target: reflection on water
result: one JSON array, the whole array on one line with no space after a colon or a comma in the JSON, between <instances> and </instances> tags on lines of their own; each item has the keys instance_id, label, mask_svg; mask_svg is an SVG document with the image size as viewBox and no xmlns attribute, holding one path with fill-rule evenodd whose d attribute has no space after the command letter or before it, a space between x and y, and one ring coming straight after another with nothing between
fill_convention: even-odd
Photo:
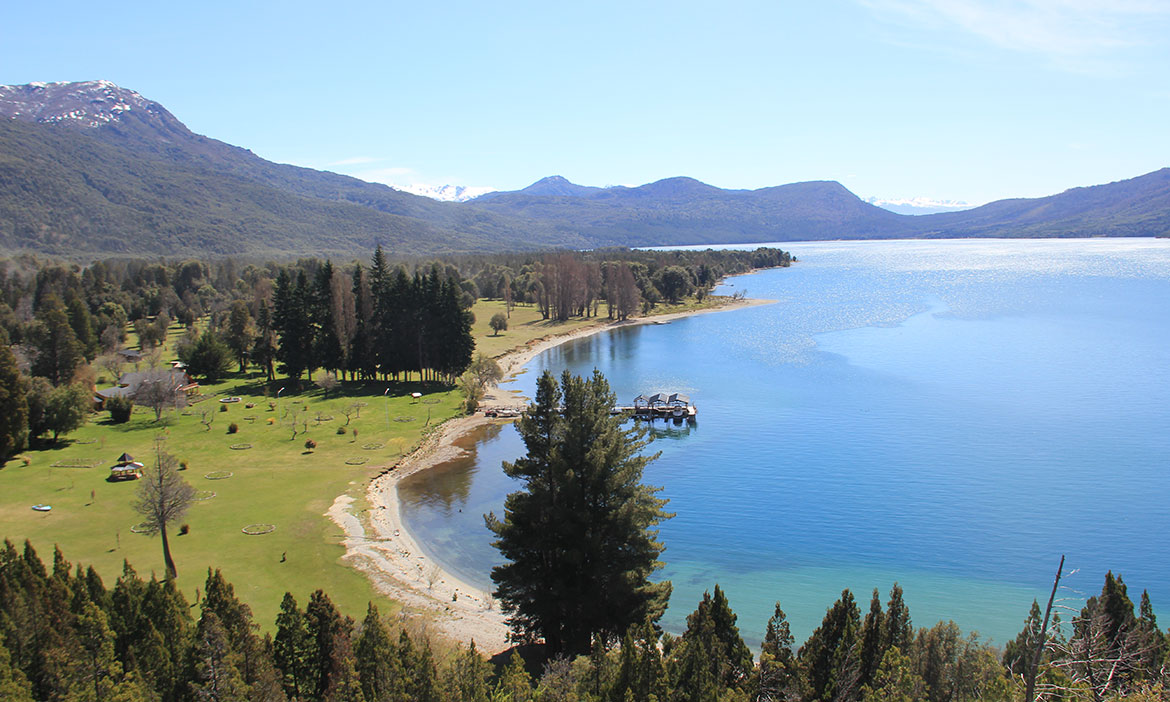
<instances>
[{"instance_id":1,"label":"reflection on water","mask_svg":"<svg viewBox=\"0 0 1170 702\"><path fill-rule=\"evenodd\" d=\"M664 439L679 440L688 437L698 429L698 421L696 417L689 422L680 419L637 421L638 425L646 428L649 435L653 440Z\"/></svg>"}]
</instances>

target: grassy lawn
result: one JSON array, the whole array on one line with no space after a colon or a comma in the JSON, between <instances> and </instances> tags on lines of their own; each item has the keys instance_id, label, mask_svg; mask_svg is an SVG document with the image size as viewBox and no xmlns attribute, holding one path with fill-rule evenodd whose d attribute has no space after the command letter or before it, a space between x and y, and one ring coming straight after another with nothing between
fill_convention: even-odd
<instances>
[{"instance_id":1,"label":"grassy lawn","mask_svg":"<svg viewBox=\"0 0 1170 702\"><path fill-rule=\"evenodd\" d=\"M160 540L130 531L140 520L132 506L138 482L107 483L109 468L123 451L150 465L155 437L164 436L165 450L190 466L182 475L207 498L196 502L182 521L191 527L187 536L171 531L172 550L180 574L177 582L192 603L209 567L220 568L264 628L272 630L283 592L291 591L303 605L311 591L321 587L349 616L361 617L367 601L373 600L386 612L396 605L378 594L364 575L342 563L341 531L324 514L339 495L350 494L364 510L364 492L369 480L417 445L426 431L459 413L460 393L435 384L400 383L346 384L327 398L308 382L298 391L286 380L267 385L259 372L234 375L219 384L200 386L205 399L180 411L168 411L158 423L149 409L136 407L129 424L111 424L106 413L94 414L88 424L52 446L25 452L29 465L16 458L0 468L0 534L19 544L28 538L47 562L56 543L70 561L94 566L110 587L127 560L143 575L163 572ZM481 301L474 306L477 349L493 357L542 337L607 322L605 316L559 323L541 320L536 306L514 306L507 331L495 336L487 325L493 313L505 310L503 301ZM722 304L719 298L684 306L658 306L654 313L666 313ZM184 331L176 326L171 329L161 358L174 359L173 346ZM250 524L274 524L275 532L248 536L240 530ZM293 440L287 421L293 413L309 426ZM343 411L356 403L365 403L347 425ZM31 510L32 504L51 504L48 514ZM240 403L222 404L218 399L238 395ZM314 451L305 450L306 438L318 442ZM212 480L206 476L225 472L232 477ZM206 410L212 421L209 430L201 421ZM238 434L226 433L232 422L238 424Z\"/></svg>"},{"instance_id":2,"label":"grassy lawn","mask_svg":"<svg viewBox=\"0 0 1170 702\"><path fill-rule=\"evenodd\" d=\"M491 357L495 357L535 340L609 322L604 304L600 306L598 317L574 318L563 322L543 320L537 305L517 305L513 307L508 323L508 329L495 336L489 325L490 318L497 312L506 312L506 304L501 300L479 300L472 309L476 318L473 331L476 341L476 348ZM729 297L708 295L700 302L691 297L677 305L660 303L650 312L650 316L718 308L731 302Z\"/></svg>"},{"instance_id":3,"label":"grassy lawn","mask_svg":"<svg viewBox=\"0 0 1170 702\"><path fill-rule=\"evenodd\" d=\"M53 545L58 543L69 561L94 566L110 586L127 559L141 574L163 573L160 539L131 532L140 519L131 508L138 482L107 483L110 466L124 450L149 466L155 436L165 436L165 449L190 467L182 475L198 490L215 496L195 503L181 522L191 525L187 536L169 532L181 587L192 602L210 567L220 568L265 628L272 628L283 592L291 591L303 605L312 589L323 588L344 612L359 618L371 599L390 612L395 605L376 593L365 576L341 562L340 530L324 514L338 495L350 494L364 507L364 490L369 480L419 443L425 431L458 413L459 393L435 384L399 383L386 384L346 385L326 398L311 384L299 392L287 388L277 401L276 390L288 382L267 386L257 372L200 388L208 398L180 411L168 411L157 424L150 409L136 407L129 424L110 424L107 412L93 415L90 422L54 446L24 453L30 464L11 459L0 471L0 534L18 544L28 538L44 559L51 559ZM240 530L250 524L275 524L275 532L250 537ZM309 429L292 440L287 418L294 412ZM366 403L347 425L343 410L357 402ZM230 470L231 478L211 480L205 476ZM40 502L53 506L49 513L29 509ZM240 403L221 404L218 397L240 396ZM213 419L209 430L200 422L205 409ZM304 449L307 437L318 443L314 451ZM226 433L232 422L239 426L238 434ZM416 390L424 395L418 401L409 395Z\"/></svg>"},{"instance_id":4,"label":"grassy lawn","mask_svg":"<svg viewBox=\"0 0 1170 702\"><path fill-rule=\"evenodd\" d=\"M508 329L496 336L489 326L490 319L497 312L506 312L506 304L501 300L479 300L472 309L476 319L473 328L473 335L476 340L476 349L491 357L496 357L531 341L552 335L564 333L591 326L606 320L604 308L600 311L600 317L574 318L564 322L543 320L537 305L515 305L508 320Z\"/></svg>"}]
</instances>

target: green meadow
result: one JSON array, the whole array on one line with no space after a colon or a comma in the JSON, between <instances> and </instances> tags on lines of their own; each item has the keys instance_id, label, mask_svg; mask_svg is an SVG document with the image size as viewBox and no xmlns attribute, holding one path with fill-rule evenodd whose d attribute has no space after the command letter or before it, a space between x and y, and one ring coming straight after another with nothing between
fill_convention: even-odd
<instances>
[{"instance_id":1,"label":"green meadow","mask_svg":"<svg viewBox=\"0 0 1170 702\"><path fill-rule=\"evenodd\" d=\"M143 576L164 572L160 539L133 531L141 520L133 508L138 481L108 482L109 469L124 451L150 466L156 438L161 437L164 450L189 466L182 474L201 497L169 532L180 586L193 603L209 568L220 568L264 627L272 627L284 591L290 591L303 603L314 589L323 588L344 612L358 618L371 600L388 612L398 606L378 593L363 574L343 562L342 531L324 515L339 495L354 497L353 511L366 510L365 489L371 479L411 452L431 429L460 413L461 395L451 387L435 383L400 382L346 383L327 394L307 380L298 387L285 378L267 384L259 370L252 369L215 384L200 384L202 399L179 410L167 410L156 423L152 409L136 406L128 424L111 424L107 412L94 413L87 424L56 443L30 450L0 467L0 534L19 545L27 538L47 561L57 544L69 561L93 566L110 586L128 561ZM535 305L514 306L507 330L495 336L487 324L493 314L506 309L501 301L481 301L474 306L477 349L493 357L537 339L605 322L604 317L558 323L541 320ZM183 328L172 326L161 358L170 360ZM270 533L251 535L242 532L249 525L274 525ZM658 306L656 314L696 308L692 306ZM50 504L50 513L31 510L36 504ZM240 397L240 403L220 403L226 397ZM294 416L299 428L293 439L291 425ZM305 448L307 438L318 444L311 451ZM239 431L227 433L233 422Z\"/></svg>"}]
</instances>

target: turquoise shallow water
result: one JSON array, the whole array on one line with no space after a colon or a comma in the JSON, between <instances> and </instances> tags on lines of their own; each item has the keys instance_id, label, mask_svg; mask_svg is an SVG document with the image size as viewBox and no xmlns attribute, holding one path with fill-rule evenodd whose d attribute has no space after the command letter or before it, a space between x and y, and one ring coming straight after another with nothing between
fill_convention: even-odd
<instances>
[{"instance_id":1,"label":"turquoise shallow water","mask_svg":"<svg viewBox=\"0 0 1170 702\"><path fill-rule=\"evenodd\" d=\"M663 455L647 469L646 481L663 487L676 517L663 525L665 576L674 582L674 595L664 625L677 633L704 590L718 583L727 590L746 638L757 642L777 599L803 641L846 586L864 603L875 586L885 595L894 580L901 582L917 626L949 618L1000 643L1018 633L1032 598L1046 596L1059 555L1068 554L1068 598L1097 591L1107 568L1123 574L1134 598L1147 588L1158 611L1170 611L1170 506L1170 240L847 242L781 245L801 259L794 267L734 278L724 288L778 301L770 305L620 330L562 345L536 358L514 385L529 394L540 370L603 371L623 402L644 391L687 391L699 407L699 422L690 429L660 429L653 447ZM496 556L482 520L515 487L498 466L523 452L516 431L508 426L477 438L473 457L404 482L400 490L406 524L434 558L486 589Z\"/></svg>"}]
</instances>

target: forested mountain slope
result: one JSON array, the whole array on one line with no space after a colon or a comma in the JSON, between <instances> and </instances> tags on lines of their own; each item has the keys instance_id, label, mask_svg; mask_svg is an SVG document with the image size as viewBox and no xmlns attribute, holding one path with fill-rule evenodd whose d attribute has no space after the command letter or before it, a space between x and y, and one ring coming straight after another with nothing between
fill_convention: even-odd
<instances>
[{"instance_id":1,"label":"forested mountain slope","mask_svg":"<svg viewBox=\"0 0 1170 702\"><path fill-rule=\"evenodd\" d=\"M752 190L725 190L682 176L635 187L602 188L577 185L553 175L519 191L490 193L465 203L440 202L338 174L269 162L244 149L193 133L158 103L106 81L0 86L0 140L0 251L87 257L112 254L182 256L203 254L286 258L304 255L360 256L379 243L398 255L538 249L873 238L1155 236L1170 234L1170 168L1116 183L1074 189L1045 198L1003 200L962 212L917 216L899 215L869 204L835 181L804 182Z\"/></svg>"}]
</instances>

